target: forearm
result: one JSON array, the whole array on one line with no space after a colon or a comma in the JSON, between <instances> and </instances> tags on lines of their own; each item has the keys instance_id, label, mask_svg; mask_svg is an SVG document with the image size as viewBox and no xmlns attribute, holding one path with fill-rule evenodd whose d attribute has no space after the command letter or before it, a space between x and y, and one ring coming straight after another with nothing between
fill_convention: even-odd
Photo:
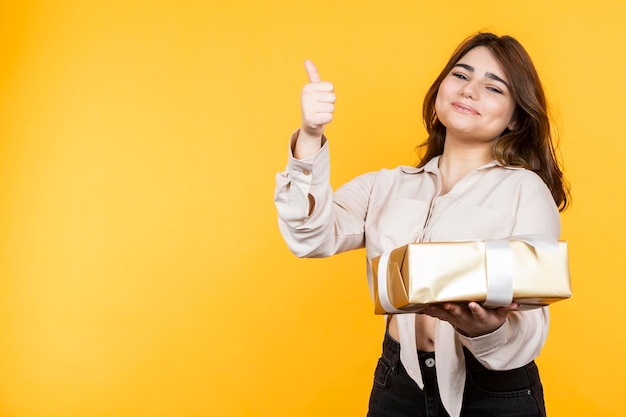
<instances>
[{"instance_id":1,"label":"forearm","mask_svg":"<svg viewBox=\"0 0 626 417\"><path fill-rule=\"evenodd\" d=\"M280 231L292 252L300 257L321 257L361 247L364 243L364 219L375 174L368 174L357 177L334 193L330 185L330 160L327 140L322 138L322 146L315 154L303 160L296 159L294 154L290 153L286 171L277 174L274 200L278 213ZM290 150L294 150L297 132L292 135L290 143Z\"/></svg>"}]
</instances>

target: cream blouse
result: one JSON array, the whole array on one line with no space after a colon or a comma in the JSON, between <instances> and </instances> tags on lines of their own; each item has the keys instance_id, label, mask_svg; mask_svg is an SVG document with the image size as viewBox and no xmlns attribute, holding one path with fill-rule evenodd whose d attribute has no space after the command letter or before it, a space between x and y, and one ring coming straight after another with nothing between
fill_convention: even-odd
<instances>
[{"instance_id":1,"label":"cream blouse","mask_svg":"<svg viewBox=\"0 0 626 417\"><path fill-rule=\"evenodd\" d=\"M558 238L560 233L560 217L551 193L539 176L529 170L505 167L493 161L469 173L445 195L440 195L441 184L438 166L439 157L434 158L421 168L403 166L360 175L333 192L330 183L330 163L328 142L324 137L324 144L316 154L304 160L295 159L291 151L297 137L297 131L291 138L287 170L276 175L275 203L278 213L280 231L292 252L299 257L323 257L358 248L366 248L368 282L372 282L371 260L386 251L408 243L481 239L496 239L522 235L541 234ZM546 339L549 323L548 307L525 311L511 312L505 324L490 334L472 338L461 335L446 321L437 321L435 348L437 360L437 375L442 401L451 417L459 417L465 381L464 346L488 369L506 370L524 366L537 357ZM401 360L409 375L423 388L415 339L415 314L401 314L397 317L401 347Z\"/></svg>"}]
</instances>

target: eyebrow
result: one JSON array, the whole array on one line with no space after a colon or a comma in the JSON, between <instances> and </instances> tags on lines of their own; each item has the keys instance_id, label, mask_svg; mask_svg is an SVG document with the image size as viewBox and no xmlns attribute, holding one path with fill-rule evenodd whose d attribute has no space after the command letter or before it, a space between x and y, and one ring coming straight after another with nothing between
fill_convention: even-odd
<instances>
[{"instance_id":1,"label":"eyebrow","mask_svg":"<svg viewBox=\"0 0 626 417\"><path fill-rule=\"evenodd\" d=\"M485 77L489 78L495 81L497 81L503 83L506 87L510 89L510 88L507 82L500 77L493 73L487 72L486 74L485 72ZM461 63L457 63L454 67L461 67L473 73L475 71L474 67L470 66L471 65Z\"/></svg>"}]
</instances>

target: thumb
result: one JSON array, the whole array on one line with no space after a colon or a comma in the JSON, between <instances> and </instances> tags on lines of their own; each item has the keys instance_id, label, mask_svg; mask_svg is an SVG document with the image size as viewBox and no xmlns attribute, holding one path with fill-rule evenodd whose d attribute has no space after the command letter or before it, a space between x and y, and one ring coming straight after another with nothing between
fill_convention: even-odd
<instances>
[{"instance_id":1,"label":"thumb","mask_svg":"<svg viewBox=\"0 0 626 417\"><path fill-rule=\"evenodd\" d=\"M308 75L309 80L311 83L315 83L320 81L320 77L317 69L313 62L310 60L305 60L304 64Z\"/></svg>"}]
</instances>

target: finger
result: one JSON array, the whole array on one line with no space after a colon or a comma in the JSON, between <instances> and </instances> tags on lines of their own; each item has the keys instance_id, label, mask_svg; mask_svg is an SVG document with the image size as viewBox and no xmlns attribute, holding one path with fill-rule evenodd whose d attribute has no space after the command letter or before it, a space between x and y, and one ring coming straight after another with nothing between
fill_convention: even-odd
<instances>
[{"instance_id":1,"label":"finger","mask_svg":"<svg viewBox=\"0 0 626 417\"><path fill-rule=\"evenodd\" d=\"M311 118L310 122L315 126L321 126L329 124L333 119L333 117L331 113L319 113L317 114Z\"/></svg>"},{"instance_id":2,"label":"finger","mask_svg":"<svg viewBox=\"0 0 626 417\"><path fill-rule=\"evenodd\" d=\"M319 82L317 83L311 83L307 84L303 87L302 94L302 99L324 102L332 103L336 102L336 95L334 92L332 83L328 82Z\"/></svg>"},{"instance_id":3,"label":"finger","mask_svg":"<svg viewBox=\"0 0 626 417\"><path fill-rule=\"evenodd\" d=\"M510 312L519 310L519 303L515 302L513 302L508 306L500 307L496 309L495 310L496 315L501 319L505 319Z\"/></svg>"},{"instance_id":4,"label":"finger","mask_svg":"<svg viewBox=\"0 0 626 417\"><path fill-rule=\"evenodd\" d=\"M460 306L452 303L445 303L447 304L443 304L442 308L446 311L454 316L459 316L463 314L462 310Z\"/></svg>"},{"instance_id":5,"label":"finger","mask_svg":"<svg viewBox=\"0 0 626 417\"><path fill-rule=\"evenodd\" d=\"M487 312L479 303L475 302L470 302L469 304L468 302L468 307L474 317L478 319L485 320L486 320L487 316L488 316Z\"/></svg>"},{"instance_id":6,"label":"finger","mask_svg":"<svg viewBox=\"0 0 626 417\"><path fill-rule=\"evenodd\" d=\"M334 86L331 82L323 81L318 81L320 82L306 84L303 88L303 94L309 95L319 93L321 92L326 93L332 93L334 98Z\"/></svg>"},{"instance_id":7,"label":"finger","mask_svg":"<svg viewBox=\"0 0 626 417\"><path fill-rule=\"evenodd\" d=\"M434 317L433 315L435 312L435 307L432 306L432 305L424 307L424 308L418 312L421 314L428 315L432 317Z\"/></svg>"},{"instance_id":8,"label":"finger","mask_svg":"<svg viewBox=\"0 0 626 417\"><path fill-rule=\"evenodd\" d=\"M304 64L306 69L309 80L311 83L315 83L321 81L317 68L311 60L305 60Z\"/></svg>"},{"instance_id":9,"label":"finger","mask_svg":"<svg viewBox=\"0 0 626 417\"><path fill-rule=\"evenodd\" d=\"M431 305L424 310L424 314L425 314L438 319L448 321L454 318L454 315L450 313L450 311L441 305Z\"/></svg>"},{"instance_id":10,"label":"finger","mask_svg":"<svg viewBox=\"0 0 626 417\"><path fill-rule=\"evenodd\" d=\"M316 106L315 111L317 113L331 113L331 115L334 111L334 104L332 103L319 102Z\"/></svg>"},{"instance_id":11,"label":"finger","mask_svg":"<svg viewBox=\"0 0 626 417\"><path fill-rule=\"evenodd\" d=\"M326 91L322 89L328 88L332 88L332 86L326 86L325 83L316 84L320 90L316 91L309 94L309 97L321 103L328 103L332 104L336 102L336 96L332 90Z\"/></svg>"}]
</instances>

